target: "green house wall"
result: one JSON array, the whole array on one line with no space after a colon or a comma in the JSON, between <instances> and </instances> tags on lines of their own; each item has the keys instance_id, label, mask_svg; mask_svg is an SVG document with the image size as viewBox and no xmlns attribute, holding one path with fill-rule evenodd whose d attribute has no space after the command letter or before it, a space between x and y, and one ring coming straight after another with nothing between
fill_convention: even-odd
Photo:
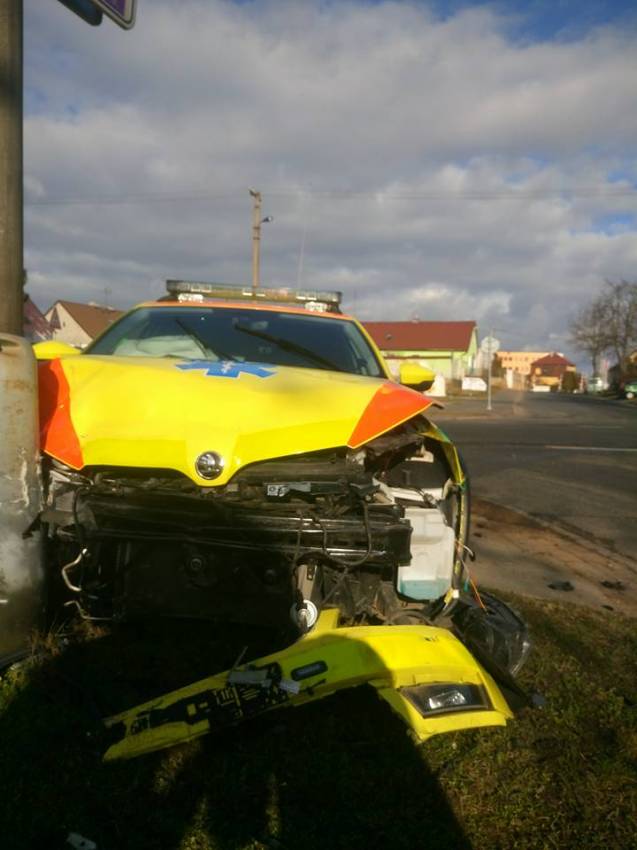
<instances>
[{"instance_id":1,"label":"green house wall","mask_svg":"<svg viewBox=\"0 0 637 850\"><path fill-rule=\"evenodd\" d=\"M477 333L475 329L472 333L469 346L466 351L418 350L381 350L392 372L401 360L415 360L426 366L447 379L455 378L460 379L473 371L475 358L478 350L477 341Z\"/></svg>"}]
</instances>

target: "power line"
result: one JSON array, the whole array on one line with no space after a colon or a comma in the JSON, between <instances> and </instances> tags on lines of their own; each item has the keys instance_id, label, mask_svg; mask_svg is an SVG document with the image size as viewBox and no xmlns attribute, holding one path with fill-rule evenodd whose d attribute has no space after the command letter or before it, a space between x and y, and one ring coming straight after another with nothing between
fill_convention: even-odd
<instances>
[{"instance_id":1,"label":"power line","mask_svg":"<svg viewBox=\"0 0 637 850\"><path fill-rule=\"evenodd\" d=\"M630 197L637 197L637 187L608 188L600 187L567 187L559 190L523 191L514 190L449 192L398 192L339 190L267 189L268 196L285 198L306 196L332 200L362 200L369 199L386 202L397 201L431 201L440 202L473 201L565 200L584 198L600 199ZM204 192L200 193L166 194L133 194L117 196L103 196L65 197L25 201L25 206L32 207L63 206L98 206L150 204L191 203L221 200L237 200L237 193Z\"/></svg>"},{"instance_id":2,"label":"power line","mask_svg":"<svg viewBox=\"0 0 637 850\"><path fill-rule=\"evenodd\" d=\"M40 200L25 201L25 206L37 207L52 206L62 206L85 205L100 206L159 203L188 202L215 200L236 200L237 194L206 193L206 194L163 195L159 194L143 195L104 196L55 198Z\"/></svg>"}]
</instances>

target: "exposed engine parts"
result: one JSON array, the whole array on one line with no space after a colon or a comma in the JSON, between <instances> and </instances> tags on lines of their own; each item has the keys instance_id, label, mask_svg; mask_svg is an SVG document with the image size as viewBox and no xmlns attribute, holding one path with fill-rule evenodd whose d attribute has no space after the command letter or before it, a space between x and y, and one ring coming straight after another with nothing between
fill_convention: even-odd
<instances>
[{"instance_id":1,"label":"exposed engine parts","mask_svg":"<svg viewBox=\"0 0 637 850\"><path fill-rule=\"evenodd\" d=\"M314 626L323 607L337 606L353 622L388 622L407 616L423 617L450 590L459 587L467 526L468 496L464 487L456 483L440 442L422 436L427 423L420 417L356 450L338 449L259 463L243 468L224 488L201 488L183 476L166 470L87 468L80 474L51 460L47 506L43 516L59 567L64 591L86 618L119 620L151 616L184 617L290 627L302 634Z\"/></svg>"}]
</instances>

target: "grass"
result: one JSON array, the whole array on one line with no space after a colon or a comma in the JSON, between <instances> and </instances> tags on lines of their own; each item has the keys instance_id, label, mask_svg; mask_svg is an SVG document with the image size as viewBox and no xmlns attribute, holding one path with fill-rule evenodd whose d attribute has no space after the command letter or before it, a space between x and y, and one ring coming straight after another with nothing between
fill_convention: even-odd
<instances>
[{"instance_id":1,"label":"grass","mask_svg":"<svg viewBox=\"0 0 637 850\"><path fill-rule=\"evenodd\" d=\"M635 848L637 832L637 623L608 612L599 613L559 604L514 599L532 629L536 648L522 676L523 684L541 692L548 700L545 709L525 712L507 727L447 735L417 748L387 706L364 688L299 710L271 715L222 736L125 763L102 764L98 717L231 663L234 647L183 633L178 640L164 633L114 636L95 634L5 676L0 685L0 835L3 848L62 848L60 837L72 829L98 842L99 849L242 850L337 848L472 848L479 850L542 848Z\"/></svg>"}]
</instances>

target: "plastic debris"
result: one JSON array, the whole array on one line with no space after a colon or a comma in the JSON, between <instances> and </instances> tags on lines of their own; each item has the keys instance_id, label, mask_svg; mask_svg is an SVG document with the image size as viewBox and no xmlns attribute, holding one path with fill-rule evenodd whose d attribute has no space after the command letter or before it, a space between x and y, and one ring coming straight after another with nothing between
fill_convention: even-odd
<instances>
[{"instance_id":1,"label":"plastic debris","mask_svg":"<svg viewBox=\"0 0 637 850\"><path fill-rule=\"evenodd\" d=\"M235 669L230 672L227 678L228 684L252 685L265 688L270 688L272 684L272 680L268 676L268 669L249 669L244 670L239 670Z\"/></svg>"},{"instance_id":2,"label":"plastic debris","mask_svg":"<svg viewBox=\"0 0 637 850\"><path fill-rule=\"evenodd\" d=\"M67 837L66 844L76 850L98 850L97 844L91 840L75 832L70 832Z\"/></svg>"},{"instance_id":3,"label":"plastic debris","mask_svg":"<svg viewBox=\"0 0 637 850\"><path fill-rule=\"evenodd\" d=\"M626 586L619 580L611 581L613 580L602 580L600 583L603 587L614 590L621 591L625 590Z\"/></svg>"},{"instance_id":4,"label":"plastic debris","mask_svg":"<svg viewBox=\"0 0 637 850\"><path fill-rule=\"evenodd\" d=\"M572 583L567 580L562 581L555 581L548 584L548 587L551 589L563 591L573 591L574 587Z\"/></svg>"}]
</instances>

